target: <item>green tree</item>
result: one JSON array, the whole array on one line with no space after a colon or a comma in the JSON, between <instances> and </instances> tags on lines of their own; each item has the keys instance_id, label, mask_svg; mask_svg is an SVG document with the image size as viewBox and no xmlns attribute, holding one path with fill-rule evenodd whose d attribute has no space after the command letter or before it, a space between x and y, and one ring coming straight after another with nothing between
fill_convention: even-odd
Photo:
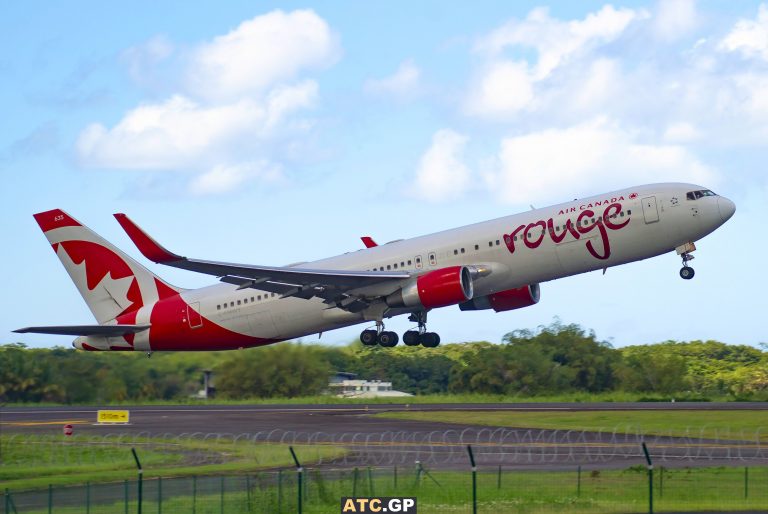
<instances>
[{"instance_id":1,"label":"green tree","mask_svg":"<svg viewBox=\"0 0 768 514\"><path fill-rule=\"evenodd\" d=\"M330 367L322 355L322 350L316 347L290 343L281 344L257 349L236 352L216 368L216 376L217 392L225 397L237 399L253 397L292 397L318 394L327 387Z\"/></svg>"}]
</instances>

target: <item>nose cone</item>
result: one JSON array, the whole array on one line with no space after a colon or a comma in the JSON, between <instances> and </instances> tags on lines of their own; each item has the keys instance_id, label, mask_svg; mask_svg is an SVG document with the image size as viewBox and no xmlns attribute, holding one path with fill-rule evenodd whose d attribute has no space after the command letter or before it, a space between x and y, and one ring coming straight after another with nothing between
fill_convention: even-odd
<instances>
[{"instance_id":1,"label":"nose cone","mask_svg":"<svg viewBox=\"0 0 768 514\"><path fill-rule=\"evenodd\" d=\"M734 203L730 200L724 197L718 197L718 208L722 221L725 222L731 218L735 212L736 208Z\"/></svg>"}]
</instances>

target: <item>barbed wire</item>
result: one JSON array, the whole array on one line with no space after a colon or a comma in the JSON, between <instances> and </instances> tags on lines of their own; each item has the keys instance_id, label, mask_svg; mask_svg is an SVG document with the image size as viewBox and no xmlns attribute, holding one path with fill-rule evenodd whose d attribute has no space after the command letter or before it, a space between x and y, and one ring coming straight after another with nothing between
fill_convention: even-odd
<instances>
[{"instance_id":1,"label":"barbed wire","mask_svg":"<svg viewBox=\"0 0 768 514\"><path fill-rule=\"evenodd\" d=\"M179 434L142 432L99 435L82 434L71 437L57 435L5 434L0 441L3 458L0 466L73 465L91 464L111 459L117 462L128 458L127 447L142 448L151 455L157 453L172 455L183 465L219 464L238 458L251 458L263 465L284 465L284 460L262 450L274 445L293 446L305 454L305 459L315 465L344 467L408 465L416 462L439 467L462 467L466 465L466 445L472 445L478 465L567 466L582 464L619 464L641 458L640 442L646 442L655 462L698 464L749 462L768 461L768 436L763 428L752 430L711 429L702 427L647 433L639 429L630 431L621 426L611 429L585 430L556 430L497 428L476 428L437 430L426 432L393 431L375 432L308 432L276 429L251 433L192 432Z\"/></svg>"}]
</instances>

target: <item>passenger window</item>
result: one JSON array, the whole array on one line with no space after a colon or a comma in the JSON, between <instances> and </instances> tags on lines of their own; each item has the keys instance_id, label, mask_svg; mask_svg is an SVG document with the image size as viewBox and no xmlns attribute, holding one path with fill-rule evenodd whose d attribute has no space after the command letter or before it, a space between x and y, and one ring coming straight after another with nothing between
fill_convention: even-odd
<instances>
[{"instance_id":1,"label":"passenger window","mask_svg":"<svg viewBox=\"0 0 768 514\"><path fill-rule=\"evenodd\" d=\"M630 214L631 216L631 212L633 211L629 210L627 212L628 217Z\"/></svg>"},{"instance_id":2,"label":"passenger window","mask_svg":"<svg viewBox=\"0 0 768 514\"><path fill-rule=\"evenodd\" d=\"M247 304L248 303L248 299L246 297L243 301L244 304Z\"/></svg>"},{"instance_id":3,"label":"passenger window","mask_svg":"<svg viewBox=\"0 0 768 514\"><path fill-rule=\"evenodd\" d=\"M488 245L490 246L488 247L492 247L493 245L492 241L489 241Z\"/></svg>"},{"instance_id":4,"label":"passenger window","mask_svg":"<svg viewBox=\"0 0 768 514\"><path fill-rule=\"evenodd\" d=\"M384 271L384 267L382 265L379 269L380 271Z\"/></svg>"},{"instance_id":5,"label":"passenger window","mask_svg":"<svg viewBox=\"0 0 768 514\"><path fill-rule=\"evenodd\" d=\"M412 261L410 260L407 261L408 266L411 266L412 265Z\"/></svg>"},{"instance_id":6,"label":"passenger window","mask_svg":"<svg viewBox=\"0 0 768 514\"><path fill-rule=\"evenodd\" d=\"M257 296L258 301L261 301L261 297L262 298L260 294L259 296Z\"/></svg>"},{"instance_id":7,"label":"passenger window","mask_svg":"<svg viewBox=\"0 0 768 514\"><path fill-rule=\"evenodd\" d=\"M453 251L454 255L458 255L458 250L454 249Z\"/></svg>"},{"instance_id":8,"label":"passenger window","mask_svg":"<svg viewBox=\"0 0 768 514\"><path fill-rule=\"evenodd\" d=\"M239 300L237 300L237 305L241 305L241 301Z\"/></svg>"},{"instance_id":9,"label":"passenger window","mask_svg":"<svg viewBox=\"0 0 768 514\"><path fill-rule=\"evenodd\" d=\"M496 239L495 243L498 247L500 245L500 241L498 239L497 241Z\"/></svg>"},{"instance_id":10,"label":"passenger window","mask_svg":"<svg viewBox=\"0 0 768 514\"><path fill-rule=\"evenodd\" d=\"M621 217L624 217L625 215L624 211L621 211L620 214Z\"/></svg>"},{"instance_id":11,"label":"passenger window","mask_svg":"<svg viewBox=\"0 0 768 514\"><path fill-rule=\"evenodd\" d=\"M421 260L419 256L418 258L417 256L416 261L417 264L421 262Z\"/></svg>"},{"instance_id":12,"label":"passenger window","mask_svg":"<svg viewBox=\"0 0 768 514\"><path fill-rule=\"evenodd\" d=\"M394 265L394 269L398 269L398 265L396 262Z\"/></svg>"},{"instance_id":13,"label":"passenger window","mask_svg":"<svg viewBox=\"0 0 768 514\"><path fill-rule=\"evenodd\" d=\"M220 310L221 309L221 305L217 305L217 310Z\"/></svg>"},{"instance_id":14,"label":"passenger window","mask_svg":"<svg viewBox=\"0 0 768 514\"><path fill-rule=\"evenodd\" d=\"M401 261L400 266L401 264L401 268L404 267L405 267L405 263Z\"/></svg>"},{"instance_id":15,"label":"passenger window","mask_svg":"<svg viewBox=\"0 0 768 514\"><path fill-rule=\"evenodd\" d=\"M386 268L387 270L391 270L391 265L387 265Z\"/></svg>"},{"instance_id":16,"label":"passenger window","mask_svg":"<svg viewBox=\"0 0 768 514\"><path fill-rule=\"evenodd\" d=\"M230 307L234 307L235 306L234 302L230 302Z\"/></svg>"},{"instance_id":17,"label":"passenger window","mask_svg":"<svg viewBox=\"0 0 768 514\"><path fill-rule=\"evenodd\" d=\"M476 251L479 250L479 245L476 244L474 248L475 248Z\"/></svg>"},{"instance_id":18,"label":"passenger window","mask_svg":"<svg viewBox=\"0 0 768 514\"><path fill-rule=\"evenodd\" d=\"M253 303L255 301L254 297L251 297L251 302Z\"/></svg>"},{"instance_id":19,"label":"passenger window","mask_svg":"<svg viewBox=\"0 0 768 514\"><path fill-rule=\"evenodd\" d=\"M460 248L462 249L460 250L462 254L465 253L465 249L464 248Z\"/></svg>"}]
</instances>

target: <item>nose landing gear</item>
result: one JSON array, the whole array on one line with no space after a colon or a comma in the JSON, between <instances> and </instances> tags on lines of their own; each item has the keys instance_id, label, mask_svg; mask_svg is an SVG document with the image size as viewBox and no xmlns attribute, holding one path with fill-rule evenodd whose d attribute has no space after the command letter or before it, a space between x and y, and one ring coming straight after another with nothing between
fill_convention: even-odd
<instances>
[{"instance_id":1,"label":"nose landing gear","mask_svg":"<svg viewBox=\"0 0 768 514\"><path fill-rule=\"evenodd\" d=\"M681 278L686 279L684 280L689 280L693 278L695 274L695 272L693 268L689 266L687 266L687 261L684 260L684 264L679 273L680 273Z\"/></svg>"},{"instance_id":2,"label":"nose landing gear","mask_svg":"<svg viewBox=\"0 0 768 514\"><path fill-rule=\"evenodd\" d=\"M690 253L696 250L694 243L687 243L676 248L677 253L681 256L683 265L679 273L681 278L688 280L692 279L694 277L695 273L694 269L688 265L688 262L694 259L694 256Z\"/></svg>"}]
</instances>

